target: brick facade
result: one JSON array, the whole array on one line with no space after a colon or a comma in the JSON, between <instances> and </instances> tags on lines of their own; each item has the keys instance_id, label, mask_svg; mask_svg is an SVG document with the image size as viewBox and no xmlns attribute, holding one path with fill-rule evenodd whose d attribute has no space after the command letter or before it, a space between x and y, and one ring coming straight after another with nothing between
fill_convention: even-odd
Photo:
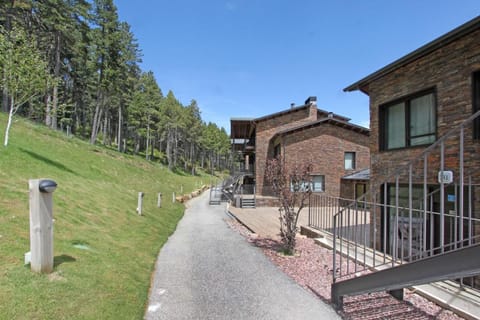
<instances>
[{"instance_id":1,"label":"brick facade","mask_svg":"<svg viewBox=\"0 0 480 320\"><path fill-rule=\"evenodd\" d=\"M371 176L371 183L380 180L387 169L396 167L404 160L413 158L424 150L426 146L390 151L382 151L378 148L380 144L379 115L379 106L394 100L425 89L434 88L436 97L437 115L437 138L442 136L450 129L464 120L472 114L472 72L480 70L480 29L470 34L408 64L398 68L392 72L370 83L368 93L370 98L371 158L372 169ZM469 144L472 156L480 152L479 144ZM472 136L468 132L465 136Z\"/></svg>"},{"instance_id":2,"label":"brick facade","mask_svg":"<svg viewBox=\"0 0 480 320\"><path fill-rule=\"evenodd\" d=\"M265 184L265 168L269 159L273 159L277 151L283 153L288 163L313 161L313 174L325 176L326 194L337 197L349 190L354 190L356 181L351 180L347 181L341 186L342 177L369 167L370 158L368 146L369 142L369 129L352 124L349 118L317 108L316 97L309 97L302 106L295 107L262 117L246 121L244 117L232 119L232 139L243 139L247 138L249 143L254 142L254 153L250 159L254 160L255 193L263 199L269 199L273 194L271 187ZM353 170L345 170L344 165L345 152L354 152L356 165ZM241 183L246 184L253 182L250 177L246 175ZM262 201L257 197L257 202L259 206ZM246 148L243 155L248 154ZM348 194L353 197L353 191ZM248 137L244 132L249 132Z\"/></svg>"},{"instance_id":3,"label":"brick facade","mask_svg":"<svg viewBox=\"0 0 480 320\"><path fill-rule=\"evenodd\" d=\"M362 134L349 129L340 127L330 123L321 123L316 126L310 127L302 131L294 132L283 137L282 142L287 166L292 166L294 163L312 161L313 166L312 174L325 176L325 190L323 194L334 197L340 197L341 193L341 180L344 176L363 169L369 168L370 158L368 145L369 143L369 138L367 134ZM355 170L345 170L344 161L344 156L345 152L355 152ZM352 199L354 195L352 187L352 193L345 195Z\"/></svg>"},{"instance_id":4,"label":"brick facade","mask_svg":"<svg viewBox=\"0 0 480 320\"><path fill-rule=\"evenodd\" d=\"M404 63L394 62L389 70L363 82L361 80L355 89L361 89L370 96L370 119L371 137L370 141L371 163L370 183L378 192L381 186L394 171L405 166L406 162L417 157L428 147L426 145L395 150L384 150L380 147L382 122L380 107L391 102L428 89L433 89L436 103L436 138L438 139L473 114L472 97L472 77L473 73L480 70L480 26L478 21L475 30L461 33L450 41L445 41L437 45L431 45L432 49L423 54L412 53L416 58ZM480 142L473 140L472 124L465 127L464 144L464 169L465 173L480 172ZM453 139L446 139L445 144L445 170L452 170L457 184L459 175L459 137ZM440 151L428 157L427 184L432 185L438 185L437 174L440 169ZM413 184L423 184L422 164L413 168ZM477 209L480 205L479 190L475 189L472 207ZM381 230L382 221L380 212L378 212L377 229ZM400 179L400 184L408 183L408 177L404 174ZM345 89L350 91L354 87ZM479 214L474 212L474 216Z\"/></svg>"},{"instance_id":5,"label":"brick facade","mask_svg":"<svg viewBox=\"0 0 480 320\"><path fill-rule=\"evenodd\" d=\"M313 103L303 108L299 107L274 117L266 117L256 122L256 130L255 165L257 193L261 195L265 194L264 189L264 178L265 166L268 159L273 157L273 147L271 144L271 139L278 133L284 130L288 129L317 120L317 106Z\"/></svg>"}]
</instances>

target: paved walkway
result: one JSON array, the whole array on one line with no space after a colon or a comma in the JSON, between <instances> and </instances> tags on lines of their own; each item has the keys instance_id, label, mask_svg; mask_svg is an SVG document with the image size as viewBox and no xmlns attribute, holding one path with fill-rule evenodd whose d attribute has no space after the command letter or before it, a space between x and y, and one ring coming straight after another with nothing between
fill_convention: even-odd
<instances>
[{"instance_id":1,"label":"paved walkway","mask_svg":"<svg viewBox=\"0 0 480 320\"><path fill-rule=\"evenodd\" d=\"M340 319L330 306L326 304L298 285L277 268L260 250L249 243L240 235L228 227L224 220L230 219L226 212L225 204L214 206L208 206L208 192L200 197L191 200L187 209L175 232L164 246L159 254L153 279L148 308L145 315L145 319L301 319Z\"/></svg>"}]
</instances>

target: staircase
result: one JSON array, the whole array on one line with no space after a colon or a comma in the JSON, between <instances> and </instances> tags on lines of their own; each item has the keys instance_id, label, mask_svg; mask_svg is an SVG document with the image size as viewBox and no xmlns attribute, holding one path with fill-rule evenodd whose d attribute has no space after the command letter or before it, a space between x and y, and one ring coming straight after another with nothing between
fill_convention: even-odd
<instances>
[{"instance_id":1,"label":"staircase","mask_svg":"<svg viewBox=\"0 0 480 320\"><path fill-rule=\"evenodd\" d=\"M440 281L474 276L480 274L480 264L477 257L480 257L480 245L475 245L470 247L464 248L414 262L379 271L355 278L334 283L331 288L332 294L332 302L337 308L341 308L343 304L343 296L348 295L355 295L380 291L385 291L389 292L397 298L403 299L403 288Z\"/></svg>"},{"instance_id":2,"label":"staircase","mask_svg":"<svg viewBox=\"0 0 480 320\"><path fill-rule=\"evenodd\" d=\"M474 120L480 117L479 111L452 129L414 158L403 163L400 167L392 168L387 165L381 168L382 178L372 185L369 192L355 201L318 196L311 203L309 209L309 226L332 234L334 254L332 302L341 309L344 296L380 291L388 291L398 298L403 298L403 288L439 281L454 280L463 288L480 289L480 245L480 213L476 211L480 206L480 166L476 154L479 141L472 141L471 125Z\"/></svg>"},{"instance_id":3,"label":"staircase","mask_svg":"<svg viewBox=\"0 0 480 320\"><path fill-rule=\"evenodd\" d=\"M242 197L240 201L241 201L241 208L255 208L256 206L256 202L255 198L251 197L247 198L248 197Z\"/></svg>"}]
</instances>

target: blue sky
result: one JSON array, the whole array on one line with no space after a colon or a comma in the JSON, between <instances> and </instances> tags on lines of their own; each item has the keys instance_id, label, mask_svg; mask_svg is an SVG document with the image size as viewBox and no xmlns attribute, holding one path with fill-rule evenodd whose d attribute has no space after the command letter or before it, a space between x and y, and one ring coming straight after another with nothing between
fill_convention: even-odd
<instances>
[{"instance_id":1,"label":"blue sky","mask_svg":"<svg viewBox=\"0 0 480 320\"><path fill-rule=\"evenodd\" d=\"M317 97L317 107L349 117L353 123L368 126L368 97L360 92L346 93L342 89L479 15L480 0L404 0L400 1L376 0L349 1L345 0L186 0L115 0L121 20L130 24L143 53L142 70L153 72L165 96L170 89L185 106L194 98L200 107L203 120L213 122L229 131L230 117L259 117L287 109L294 103L301 106L309 95Z\"/></svg>"}]
</instances>

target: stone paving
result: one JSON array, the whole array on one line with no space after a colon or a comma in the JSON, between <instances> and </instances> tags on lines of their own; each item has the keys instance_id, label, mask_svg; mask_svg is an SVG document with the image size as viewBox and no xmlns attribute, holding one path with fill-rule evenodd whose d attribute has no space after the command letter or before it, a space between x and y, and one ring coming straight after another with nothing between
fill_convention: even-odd
<instances>
[{"instance_id":1,"label":"stone paving","mask_svg":"<svg viewBox=\"0 0 480 320\"><path fill-rule=\"evenodd\" d=\"M271 239L279 238L279 232L280 228L278 207L268 207L246 208L239 208L232 206L228 207L229 212L235 216L238 220L253 232L263 237L273 238ZM298 228L308 225L308 209L304 208L300 214L298 222Z\"/></svg>"}]
</instances>

